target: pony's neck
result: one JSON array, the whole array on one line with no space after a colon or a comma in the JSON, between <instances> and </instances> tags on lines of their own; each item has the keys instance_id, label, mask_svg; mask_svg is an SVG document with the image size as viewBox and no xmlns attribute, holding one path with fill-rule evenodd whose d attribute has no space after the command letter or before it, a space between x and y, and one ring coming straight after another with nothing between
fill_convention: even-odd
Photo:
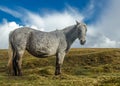
<instances>
[{"instance_id":1,"label":"pony's neck","mask_svg":"<svg viewBox=\"0 0 120 86\"><path fill-rule=\"evenodd\" d=\"M76 40L78 35L77 36L77 32L76 25L73 25L68 27L64 29L63 30L63 31L66 37L67 43L68 44L67 51L68 51L73 42Z\"/></svg>"}]
</instances>

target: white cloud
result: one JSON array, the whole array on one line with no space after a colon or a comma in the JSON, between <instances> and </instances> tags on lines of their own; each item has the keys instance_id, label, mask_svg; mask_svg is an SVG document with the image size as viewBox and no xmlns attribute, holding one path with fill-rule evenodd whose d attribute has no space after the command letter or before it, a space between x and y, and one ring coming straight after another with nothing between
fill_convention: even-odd
<instances>
[{"instance_id":1,"label":"white cloud","mask_svg":"<svg viewBox=\"0 0 120 86\"><path fill-rule=\"evenodd\" d=\"M22 27L20 25L15 23L16 22L6 22L8 21L4 19L2 24L0 24L0 48L5 49L3 48L8 48L8 35L10 32L11 31L19 27Z\"/></svg>"},{"instance_id":2,"label":"white cloud","mask_svg":"<svg viewBox=\"0 0 120 86\"><path fill-rule=\"evenodd\" d=\"M111 5L110 5L108 10L105 11L101 18L100 23L99 21L97 27L98 25L99 29L101 29L101 33L103 33L112 40L120 41L120 37L119 33L120 31L119 27L120 23L120 19L119 14L120 16L120 10L119 9L120 5L118 4L120 4L120 0L111 0Z\"/></svg>"},{"instance_id":3,"label":"white cloud","mask_svg":"<svg viewBox=\"0 0 120 86\"><path fill-rule=\"evenodd\" d=\"M5 12L15 17L21 17L22 16L19 12L15 11L3 6L0 6L0 10Z\"/></svg>"},{"instance_id":4,"label":"white cloud","mask_svg":"<svg viewBox=\"0 0 120 86\"><path fill-rule=\"evenodd\" d=\"M90 0L90 2L86 7L85 9L84 7L84 12L83 10L85 18L87 18L91 17L92 13L93 14L95 10L95 6L96 2L95 4L96 0ZM89 15L88 16L88 14L89 14Z\"/></svg>"},{"instance_id":5,"label":"white cloud","mask_svg":"<svg viewBox=\"0 0 120 86\"><path fill-rule=\"evenodd\" d=\"M27 11L25 13L27 14L24 14L28 16L26 17L27 16L23 16L22 21L27 25L31 27L33 27L33 26L38 29L43 31L44 29L43 30L44 25L44 21L43 20L41 16L40 18L40 15Z\"/></svg>"},{"instance_id":6,"label":"white cloud","mask_svg":"<svg viewBox=\"0 0 120 86\"><path fill-rule=\"evenodd\" d=\"M83 18L83 16L79 13L78 12L78 11L70 7L68 7L68 10L64 10L63 12L56 12L46 13L42 16L39 14L34 13L27 10L25 10L25 12L27 16L27 17L25 16L22 21L26 24L28 25L32 25L36 26L39 30L50 31L57 29L62 29L66 27L67 26L75 24L75 20L80 20L80 22Z\"/></svg>"},{"instance_id":7,"label":"white cloud","mask_svg":"<svg viewBox=\"0 0 120 86\"><path fill-rule=\"evenodd\" d=\"M98 24L96 24L91 28L94 28L94 30L89 28L90 31L91 29L91 33L93 34L89 35L88 40L89 40L92 40L90 41L90 42L88 41L88 43L93 46L90 47L110 47L114 48L112 47L116 48L120 47L120 37L119 33L120 31L119 27L120 23L120 19L119 14L120 16L120 10L118 8L120 7L119 3L120 5L120 0L111 0L111 1L107 9L103 11L105 12L102 13L102 15L99 19L97 23ZM93 43L94 41L93 45L91 42L92 41ZM94 34L93 36L91 35Z\"/></svg>"}]
</instances>

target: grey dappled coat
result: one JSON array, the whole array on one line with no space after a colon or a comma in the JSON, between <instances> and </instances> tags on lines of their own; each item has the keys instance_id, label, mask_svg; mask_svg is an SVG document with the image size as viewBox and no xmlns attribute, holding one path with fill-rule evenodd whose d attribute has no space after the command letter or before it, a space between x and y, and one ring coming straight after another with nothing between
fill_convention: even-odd
<instances>
[{"instance_id":1,"label":"grey dappled coat","mask_svg":"<svg viewBox=\"0 0 120 86\"><path fill-rule=\"evenodd\" d=\"M25 27L19 28L11 32L9 36L9 41L10 47L13 53L12 53L8 63L9 65L12 64L13 64L13 69L15 73L15 75L17 75L16 71L18 70L18 75L21 74L21 63L22 54L23 56L25 50L26 50L33 55L40 58L42 57L46 57L52 55L56 55L56 75L60 74L60 66L63 62L65 54L67 53L70 48L71 44L78 38L79 40L82 45L87 41L85 40L86 34L87 29L85 24L77 22L77 24L67 27L61 30L57 30L49 32L45 32L37 30L27 27Z\"/></svg>"}]
</instances>

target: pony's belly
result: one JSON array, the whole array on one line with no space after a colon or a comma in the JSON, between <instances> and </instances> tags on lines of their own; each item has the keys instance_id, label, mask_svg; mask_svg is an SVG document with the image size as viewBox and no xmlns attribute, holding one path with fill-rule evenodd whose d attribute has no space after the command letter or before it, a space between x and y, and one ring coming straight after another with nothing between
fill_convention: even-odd
<instances>
[{"instance_id":1,"label":"pony's belly","mask_svg":"<svg viewBox=\"0 0 120 86\"><path fill-rule=\"evenodd\" d=\"M27 49L28 52L34 56L39 57L46 57L51 56L56 54L56 50L54 49L42 48L37 48L35 49Z\"/></svg>"},{"instance_id":2,"label":"pony's belly","mask_svg":"<svg viewBox=\"0 0 120 86\"><path fill-rule=\"evenodd\" d=\"M37 56L46 56L55 55L57 51L59 44L59 39L56 38L56 36L52 35L46 33L46 34L41 33L41 34L34 33L30 33L32 34L30 39L29 40L28 44L27 45L27 49L32 55Z\"/></svg>"},{"instance_id":3,"label":"pony's belly","mask_svg":"<svg viewBox=\"0 0 120 86\"><path fill-rule=\"evenodd\" d=\"M49 56L53 56L47 53L38 53L34 52L36 53L30 53L34 56L40 58L44 58Z\"/></svg>"}]
</instances>

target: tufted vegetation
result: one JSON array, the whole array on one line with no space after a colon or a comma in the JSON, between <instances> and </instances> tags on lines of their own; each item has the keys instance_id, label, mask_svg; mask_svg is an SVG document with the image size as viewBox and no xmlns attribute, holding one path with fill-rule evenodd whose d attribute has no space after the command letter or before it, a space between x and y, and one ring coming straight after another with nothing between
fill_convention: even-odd
<instances>
[{"instance_id":1,"label":"tufted vegetation","mask_svg":"<svg viewBox=\"0 0 120 86\"><path fill-rule=\"evenodd\" d=\"M0 82L1 86L11 86L9 85L16 86L120 86L120 49L71 49L69 53L66 55L62 69L62 75L56 76L54 74L55 58L54 56L49 58L36 58L32 56L27 52L24 54L23 59L23 75L22 77L14 76L8 76L7 71L6 64L7 66L8 57L7 50L0 50Z\"/></svg>"}]
</instances>

